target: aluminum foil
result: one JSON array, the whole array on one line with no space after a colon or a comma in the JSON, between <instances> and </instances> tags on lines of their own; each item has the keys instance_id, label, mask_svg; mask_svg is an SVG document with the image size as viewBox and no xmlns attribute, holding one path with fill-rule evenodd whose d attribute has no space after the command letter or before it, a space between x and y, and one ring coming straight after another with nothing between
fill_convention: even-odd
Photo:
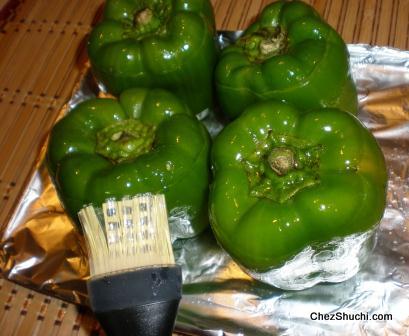
<instances>
[{"instance_id":1,"label":"aluminum foil","mask_svg":"<svg viewBox=\"0 0 409 336\"><path fill-rule=\"evenodd\" d=\"M365 45L349 45L352 73L359 89L360 118L372 131L381 145L386 158L389 170L388 204L383 219L375 232L373 248L366 252L365 262L361 263L359 272L348 280L335 284L322 283L308 289L297 291L281 290L253 279L239 268L218 246L209 230L197 238L174 241L174 248L177 261L182 264L184 281L183 296L177 319L176 330L191 335L388 335L409 335L409 90L409 52ZM0 267L4 276L10 280L50 295L81 304L88 304L85 283L88 276L88 264L83 237L79 234L63 211L43 162L45 144L39 155L35 170L16 209L1 238ZM99 93L87 71L72 98L61 111L61 116L79 102ZM222 125L208 119L205 123L215 135ZM227 35L221 35L220 42L224 43Z\"/></svg>"}]
</instances>

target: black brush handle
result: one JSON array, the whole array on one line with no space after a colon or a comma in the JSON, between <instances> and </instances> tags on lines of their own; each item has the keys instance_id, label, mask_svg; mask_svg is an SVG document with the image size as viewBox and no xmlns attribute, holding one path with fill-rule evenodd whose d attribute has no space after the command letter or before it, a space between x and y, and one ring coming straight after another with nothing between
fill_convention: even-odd
<instances>
[{"instance_id":1,"label":"black brush handle","mask_svg":"<svg viewBox=\"0 0 409 336\"><path fill-rule=\"evenodd\" d=\"M181 270L179 266L171 266L169 267L155 267L139 269L122 273L111 274L91 279L88 283L88 289L91 306L97 318L108 336L125 336L129 335L148 336L164 336L172 334L178 307L181 297Z\"/></svg>"}]
</instances>

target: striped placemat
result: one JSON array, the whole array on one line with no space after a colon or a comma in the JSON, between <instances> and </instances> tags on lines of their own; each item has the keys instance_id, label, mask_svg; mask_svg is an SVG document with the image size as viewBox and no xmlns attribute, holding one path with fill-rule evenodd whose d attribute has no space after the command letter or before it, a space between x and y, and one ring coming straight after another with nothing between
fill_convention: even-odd
<instances>
[{"instance_id":1,"label":"striped placemat","mask_svg":"<svg viewBox=\"0 0 409 336\"><path fill-rule=\"evenodd\" d=\"M104 0L14 0L10 1L0 0L0 105L0 208L0 236L5 229L33 168L40 146L44 141L62 105L67 101L80 77L87 60L85 50L86 36L93 25ZM100 329L90 313L56 299L44 296L4 280L0 280L0 335L99 335ZM333 27L337 29L348 43L364 43L393 46L402 49L409 49L409 0L308 0ZM213 0L218 30L244 29L271 0Z\"/></svg>"},{"instance_id":2,"label":"striped placemat","mask_svg":"<svg viewBox=\"0 0 409 336\"><path fill-rule=\"evenodd\" d=\"M104 334L99 325L94 318L91 312L83 307L79 307L48 296L45 296L0 278L0 334L4 336L83 336L88 335L95 336Z\"/></svg>"}]
</instances>

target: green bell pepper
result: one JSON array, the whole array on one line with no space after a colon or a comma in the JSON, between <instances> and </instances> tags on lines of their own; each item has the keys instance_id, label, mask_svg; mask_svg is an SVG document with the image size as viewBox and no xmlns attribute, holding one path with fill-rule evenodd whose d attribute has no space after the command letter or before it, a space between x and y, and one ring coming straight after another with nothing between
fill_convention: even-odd
<instances>
[{"instance_id":1,"label":"green bell pepper","mask_svg":"<svg viewBox=\"0 0 409 336\"><path fill-rule=\"evenodd\" d=\"M163 89L128 89L121 94L119 100L96 98L81 103L59 121L52 129L47 154L49 171L55 183L57 191L68 214L77 222L77 213L84 205L92 203L99 206L109 197L119 198L147 192L164 194L166 198L171 229L181 238L199 234L208 224L207 206L210 171L209 164L209 153L210 139L206 130L177 97Z\"/></svg>"},{"instance_id":2,"label":"green bell pepper","mask_svg":"<svg viewBox=\"0 0 409 336\"><path fill-rule=\"evenodd\" d=\"M214 178L210 194L210 212L212 228L218 241L230 255L242 265L250 270L265 271L280 265L309 245L313 246L355 233L365 232L373 228L382 217L386 201L387 174L383 155L374 137L352 114L333 108L317 109L305 114L290 105L274 101L264 101L252 105L238 118L224 128L215 140L212 151L212 159Z\"/></svg>"},{"instance_id":3,"label":"green bell pepper","mask_svg":"<svg viewBox=\"0 0 409 336\"><path fill-rule=\"evenodd\" d=\"M217 55L217 46L215 36L215 27L213 10L209 0L107 0L102 21L91 32L88 44L88 53L93 72L108 91L116 95L129 88L136 87L162 88L172 91L186 102L191 110L196 114L212 106L213 95L212 90L213 73Z\"/></svg>"},{"instance_id":4,"label":"green bell pepper","mask_svg":"<svg viewBox=\"0 0 409 336\"><path fill-rule=\"evenodd\" d=\"M274 99L290 103L301 109L311 109L325 107L335 107L356 114L358 105L356 88L350 74L348 49L339 34L320 18L317 12L310 6L300 1L278 1L266 7L262 12L258 20L250 26L236 42L223 50L217 67L215 77L218 96L222 110L229 118L234 119L249 105L259 100Z\"/></svg>"}]
</instances>

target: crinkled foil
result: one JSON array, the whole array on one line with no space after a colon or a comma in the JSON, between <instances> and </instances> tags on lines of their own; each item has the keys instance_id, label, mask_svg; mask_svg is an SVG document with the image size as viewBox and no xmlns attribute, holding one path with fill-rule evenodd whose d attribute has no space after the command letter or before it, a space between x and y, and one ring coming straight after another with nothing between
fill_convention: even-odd
<instances>
[{"instance_id":1,"label":"crinkled foil","mask_svg":"<svg viewBox=\"0 0 409 336\"><path fill-rule=\"evenodd\" d=\"M385 155L389 170L388 202L384 217L375 234L375 246L368 254L358 273L348 280L335 284L321 283L311 288L299 291L284 291L254 280L241 270L216 244L210 230L198 238L174 241L174 248L177 261L182 264L184 281L183 296L178 315L176 330L191 335L349 335L409 335L409 90L409 52L388 48L363 45L349 45L352 73L359 89L360 118L371 130L379 141ZM76 303L87 304L85 281L88 275L88 265L83 237L76 231L61 207L43 162L45 147L41 151L35 171L1 239L1 256L0 265L3 275L10 280L48 294ZM70 101L61 112L61 116L79 102L98 93L88 71ZM220 130L220 125L208 120L207 124L215 134ZM227 35L221 35L220 41L224 41ZM381 317L384 321L377 321L374 317Z\"/></svg>"}]
</instances>

